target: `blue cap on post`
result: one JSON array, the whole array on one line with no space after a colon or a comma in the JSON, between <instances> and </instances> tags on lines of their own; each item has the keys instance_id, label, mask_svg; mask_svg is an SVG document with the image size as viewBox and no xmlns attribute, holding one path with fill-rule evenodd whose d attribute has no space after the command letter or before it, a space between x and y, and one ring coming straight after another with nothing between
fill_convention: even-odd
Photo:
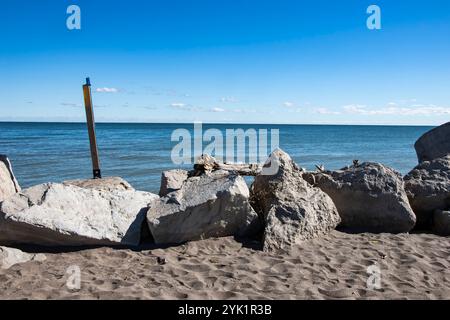
<instances>
[{"instance_id":1,"label":"blue cap on post","mask_svg":"<svg viewBox=\"0 0 450 320\"><path fill-rule=\"evenodd\" d=\"M86 85L90 86L91 85L90 80L90 79L88 76L86 79Z\"/></svg>"}]
</instances>

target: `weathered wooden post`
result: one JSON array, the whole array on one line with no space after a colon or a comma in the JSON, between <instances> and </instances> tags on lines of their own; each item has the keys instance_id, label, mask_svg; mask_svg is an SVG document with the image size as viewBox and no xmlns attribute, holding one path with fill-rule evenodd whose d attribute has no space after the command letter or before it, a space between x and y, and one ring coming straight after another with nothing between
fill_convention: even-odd
<instances>
[{"instance_id":1,"label":"weathered wooden post","mask_svg":"<svg viewBox=\"0 0 450 320\"><path fill-rule=\"evenodd\" d=\"M101 172L98 153L96 138L95 129L95 123L92 103L91 90L91 86L89 76L86 80L86 84L83 85L83 89L85 106L87 125L89 135L91 156L93 169L93 179L101 179Z\"/></svg>"}]
</instances>

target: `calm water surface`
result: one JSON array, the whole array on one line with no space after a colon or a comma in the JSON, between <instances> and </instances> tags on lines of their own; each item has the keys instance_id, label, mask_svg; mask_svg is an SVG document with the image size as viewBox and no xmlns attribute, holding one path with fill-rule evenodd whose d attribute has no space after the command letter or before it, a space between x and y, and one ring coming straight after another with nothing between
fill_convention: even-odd
<instances>
[{"instance_id":1,"label":"calm water surface","mask_svg":"<svg viewBox=\"0 0 450 320\"><path fill-rule=\"evenodd\" d=\"M308 169L313 169L315 164L324 164L327 169L338 169L351 163L353 159L381 162L405 174L417 164L417 160L413 145L418 138L433 127L397 126L338 126L316 125L234 125L216 124L203 126L204 130L215 127L223 132L227 129L280 129L280 147L289 153L299 165ZM19 183L24 187L51 181L58 182L71 179L92 177L88 136L85 123L0 123L0 154L5 154L9 156ZM103 176L121 176L131 183L136 189L158 192L161 171L177 167L171 160L171 150L177 143L171 141L171 133L178 128L184 128L193 131L193 124L113 124L99 123L96 127Z\"/></svg>"}]
</instances>

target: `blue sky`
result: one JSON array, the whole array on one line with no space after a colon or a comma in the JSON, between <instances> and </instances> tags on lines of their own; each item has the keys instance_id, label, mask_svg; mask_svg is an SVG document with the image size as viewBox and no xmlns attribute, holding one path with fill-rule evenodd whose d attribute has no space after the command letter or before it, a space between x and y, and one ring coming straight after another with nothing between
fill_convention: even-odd
<instances>
[{"instance_id":1,"label":"blue sky","mask_svg":"<svg viewBox=\"0 0 450 320\"><path fill-rule=\"evenodd\" d=\"M3 0L0 5L0 121L85 121L81 86L86 76L91 76L96 121L157 122L193 122L352 124L439 124L450 120L450 2L445 0L411 1L354 0L278 1L157 0L152 1L48 0L44 1ZM81 7L81 30L68 30L66 26L66 8L73 3ZM367 7L376 3L381 9L382 30L370 30L366 27Z\"/></svg>"}]
</instances>

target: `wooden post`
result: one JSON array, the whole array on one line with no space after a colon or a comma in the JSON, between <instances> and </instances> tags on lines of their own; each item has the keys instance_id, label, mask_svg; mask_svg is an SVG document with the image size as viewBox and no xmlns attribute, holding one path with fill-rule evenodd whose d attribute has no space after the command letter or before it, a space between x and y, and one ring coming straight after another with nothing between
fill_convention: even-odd
<instances>
[{"instance_id":1,"label":"wooden post","mask_svg":"<svg viewBox=\"0 0 450 320\"><path fill-rule=\"evenodd\" d=\"M89 135L91 156L93 169L93 179L101 179L101 172L98 153L96 138L95 129L95 123L92 103L90 83L90 79L86 77L86 84L83 85L83 89L85 106L86 113L87 125Z\"/></svg>"}]
</instances>

